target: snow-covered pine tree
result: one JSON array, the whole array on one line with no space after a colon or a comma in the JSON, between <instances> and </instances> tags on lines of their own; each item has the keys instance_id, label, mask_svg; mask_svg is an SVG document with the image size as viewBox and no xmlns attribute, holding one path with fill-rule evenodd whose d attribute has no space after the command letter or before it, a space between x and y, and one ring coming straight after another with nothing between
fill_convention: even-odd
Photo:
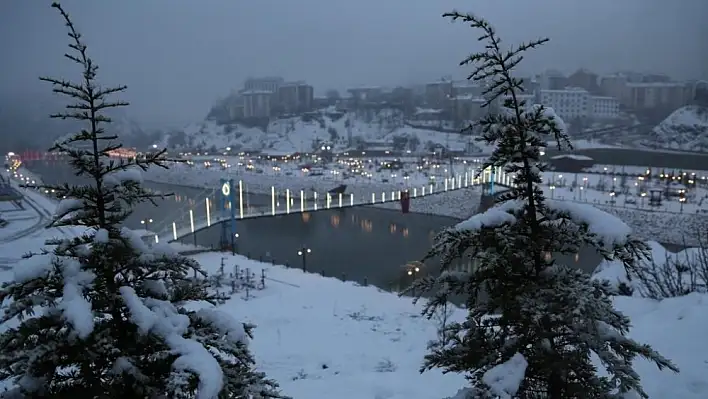
<instances>
[{"instance_id":1,"label":"snow-covered pine tree","mask_svg":"<svg viewBox=\"0 0 708 399\"><path fill-rule=\"evenodd\" d=\"M54 85L54 92L70 96L76 102L67 106L68 111L52 117L82 121L87 126L69 139L55 144L51 150L67 153L77 174L85 176L90 183L84 186L63 185L52 187L61 199L51 226L66 226L83 231L75 237L63 237L47 242L51 247L31 257L16 269L14 281L3 284L0 295L3 311L0 321L6 329L0 336L0 380L11 383L13 388L0 396L26 398L66 398L70 397L113 398L280 398L276 384L257 371L247 345L252 326L238 322L213 308L191 311L183 306L190 301L216 301L205 278L189 278L206 275L196 261L179 255L166 246L145 244L136 234L122 226L133 204L154 199L140 184L140 171L152 166L165 166L164 150L136 159L111 160L108 153L118 148L117 137L106 133L103 126L111 120L103 114L106 109L128 105L110 100L111 94L123 91L126 87L103 88L96 81L97 67L88 56L86 46L69 17L59 4L53 3L68 26L71 52L65 56L83 69L80 83L51 78L40 78Z\"/></svg>"},{"instance_id":2,"label":"snow-covered pine tree","mask_svg":"<svg viewBox=\"0 0 708 399\"><path fill-rule=\"evenodd\" d=\"M584 247L591 247L605 258L621 260L627 269L635 269L640 258L649 256L647 245L635 238L625 223L591 206L546 200L540 187L544 165L540 159L540 149L549 139L562 148L571 147L561 123L550 110L538 105L528 105L521 99L522 81L512 76L512 70L522 59L522 52L543 45L547 38L502 50L500 38L488 22L473 15L451 12L443 17L461 21L482 32L483 51L473 54L460 64L474 67L469 80L491 82L486 91L490 101L499 100L502 104L500 111L486 116L481 120L482 141L497 146L484 167L501 167L514 177L513 188L499 197L494 207L440 233L427 257L441 259L441 276L419 280L414 286L415 292L432 294L423 312L429 317L453 295L463 296L468 314L464 321L448 324L445 339L432 342L421 371L433 368L466 374L471 386L455 398L621 398L630 393L647 397L631 364L636 356L644 357L662 368L678 371L674 365L651 348L626 337L631 321L613 308L611 287L606 283L595 281L585 272L555 261L547 254L574 254ZM469 257L477 267L469 272L455 272L450 267L454 260ZM592 362L593 355L597 356L599 363Z\"/></svg>"}]
</instances>

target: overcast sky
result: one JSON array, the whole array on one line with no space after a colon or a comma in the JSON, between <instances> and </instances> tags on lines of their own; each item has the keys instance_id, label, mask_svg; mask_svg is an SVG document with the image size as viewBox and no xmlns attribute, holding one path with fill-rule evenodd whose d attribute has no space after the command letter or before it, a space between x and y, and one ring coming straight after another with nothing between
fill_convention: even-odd
<instances>
[{"instance_id":1,"label":"overcast sky","mask_svg":"<svg viewBox=\"0 0 708 399\"><path fill-rule=\"evenodd\" d=\"M101 80L106 83L121 83L129 86L125 98L131 102L130 116L144 123L176 125L202 119L216 99L239 87L247 76L280 75L289 80L308 80L320 93L329 88L344 89L349 86L410 84L436 80L445 75L464 76L456 62L477 48L475 33L460 24L450 24L439 16L452 8L479 13L495 25L507 43L548 35L552 41L527 59L521 72L528 73L550 68L571 72L581 66L603 73L621 69L668 73L679 79L708 78L708 0L272 0L131 0L109 1L67 0L62 3L88 42L91 55L101 67ZM9 95L46 89L37 80L37 75L67 75L74 67L62 58L67 42L62 21L48 0L1 0L0 5L0 90Z\"/></svg>"}]
</instances>

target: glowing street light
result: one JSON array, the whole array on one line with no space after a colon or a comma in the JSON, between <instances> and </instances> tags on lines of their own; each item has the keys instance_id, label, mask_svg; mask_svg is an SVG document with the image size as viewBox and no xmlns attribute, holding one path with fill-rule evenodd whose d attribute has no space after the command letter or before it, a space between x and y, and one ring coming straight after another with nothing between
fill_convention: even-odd
<instances>
[{"instance_id":1,"label":"glowing street light","mask_svg":"<svg viewBox=\"0 0 708 399\"><path fill-rule=\"evenodd\" d=\"M153 219L152 218L148 218L146 219L142 219L140 222L141 224L145 226L145 230L149 230L149 226L153 221Z\"/></svg>"},{"instance_id":2,"label":"glowing street light","mask_svg":"<svg viewBox=\"0 0 708 399\"><path fill-rule=\"evenodd\" d=\"M237 252L238 254L238 238L240 237L239 233L234 233L232 243L232 255L235 255Z\"/></svg>"},{"instance_id":3,"label":"glowing street light","mask_svg":"<svg viewBox=\"0 0 708 399\"><path fill-rule=\"evenodd\" d=\"M307 255L311 253L312 252L310 248L304 246L296 253L301 257L302 261L302 269L305 273L307 270Z\"/></svg>"}]
</instances>

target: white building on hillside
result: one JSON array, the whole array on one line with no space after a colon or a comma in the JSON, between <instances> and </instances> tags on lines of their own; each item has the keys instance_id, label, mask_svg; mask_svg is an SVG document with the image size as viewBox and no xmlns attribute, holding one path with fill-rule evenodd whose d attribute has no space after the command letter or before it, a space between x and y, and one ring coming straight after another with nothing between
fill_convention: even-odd
<instances>
[{"instance_id":1,"label":"white building on hillside","mask_svg":"<svg viewBox=\"0 0 708 399\"><path fill-rule=\"evenodd\" d=\"M570 120L580 118L589 117L590 109L590 94L586 90L578 88L568 88L561 90L540 90L538 100L544 105L553 108L558 116L565 120Z\"/></svg>"},{"instance_id":2,"label":"white building on hillside","mask_svg":"<svg viewBox=\"0 0 708 399\"><path fill-rule=\"evenodd\" d=\"M281 77L261 77L257 78L250 78L246 79L243 85L243 91L267 91L272 93L276 93L281 86L285 83L284 79Z\"/></svg>"},{"instance_id":3,"label":"white building on hillside","mask_svg":"<svg viewBox=\"0 0 708 399\"><path fill-rule=\"evenodd\" d=\"M269 91L264 91L252 90L240 93L243 97L243 116L247 118L260 118L269 117L271 114L271 102L273 97L273 93Z\"/></svg>"},{"instance_id":4,"label":"white building on hillside","mask_svg":"<svg viewBox=\"0 0 708 399\"><path fill-rule=\"evenodd\" d=\"M587 90L580 88L569 87L562 90L539 90L537 101L546 106L554 109L558 116L565 120L572 120L578 118L600 119L605 120L619 117L619 100L613 97L593 96Z\"/></svg>"}]
</instances>

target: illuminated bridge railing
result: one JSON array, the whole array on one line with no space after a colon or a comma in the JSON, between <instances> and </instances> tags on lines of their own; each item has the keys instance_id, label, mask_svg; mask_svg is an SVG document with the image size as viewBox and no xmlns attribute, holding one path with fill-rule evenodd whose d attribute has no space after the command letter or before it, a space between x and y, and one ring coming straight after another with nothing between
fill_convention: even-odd
<instances>
[{"instance_id":1,"label":"illuminated bridge railing","mask_svg":"<svg viewBox=\"0 0 708 399\"><path fill-rule=\"evenodd\" d=\"M334 209L373 205L401 200L404 192L408 192L411 199L433 195L443 195L447 192L482 185L498 185L502 187L511 187L512 177L499 169L494 172L490 170L485 171L477 178L470 174L445 178L440 184L429 184L416 187L412 186L402 190L371 192L366 194L342 193L323 193L285 190L281 190L271 187L270 204L251 205L241 192L236 194L237 199L235 204L226 202L226 210L220 209L220 204L207 196L201 199L203 203L198 206L185 207L171 220L166 220L154 225L155 242L166 242L175 241L194 234L198 231L231 219L232 212L236 220L260 217L270 217L294 213L313 212ZM212 195L213 189L203 191ZM239 189L243 186L239 184Z\"/></svg>"}]
</instances>

